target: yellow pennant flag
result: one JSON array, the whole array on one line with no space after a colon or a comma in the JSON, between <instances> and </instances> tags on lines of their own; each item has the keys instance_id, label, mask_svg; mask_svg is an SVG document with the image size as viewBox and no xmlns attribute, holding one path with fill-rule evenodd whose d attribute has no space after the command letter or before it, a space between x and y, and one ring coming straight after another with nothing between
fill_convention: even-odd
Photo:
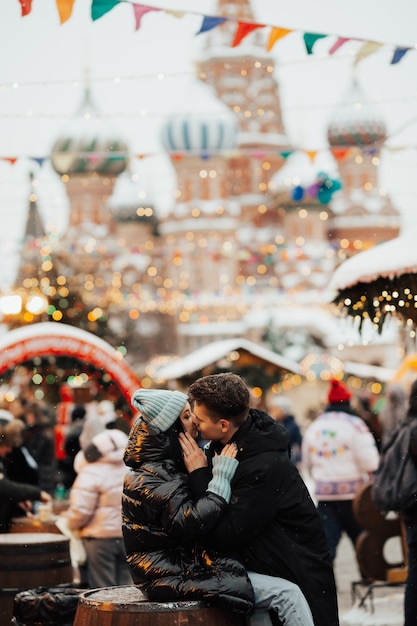
<instances>
[{"instance_id":1,"label":"yellow pennant flag","mask_svg":"<svg viewBox=\"0 0 417 626\"><path fill-rule=\"evenodd\" d=\"M167 14L171 15L176 18L179 19L180 19L184 18L185 14L185 12L176 10L172 10L164 9L162 10Z\"/></svg>"},{"instance_id":2,"label":"yellow pennant flag","mask_svg":"<svg viewBox=\"0 0 417 626\"><path fill-rule=\"evenodd\" d=\"M286 29L278 27L272 27L270 32L269 37L267 44L267 48L266 48L268 52L271 51L274 45L278 40L283 38L284 37L293 31Z\"/></svg>"},{"instance_id":3,"label":"yellow pennant flag","mask_svg":"<svg viewBox=\"0 0 417 626\"><path fill-rule=\"evenodd\" d=\"M371 55L375 53L375 52L384 45L381 43L373 42L369 42L364 43L358 51L355 58L354 64L355 66L361 61Z\"/></svg>"},{"instance_id":4,"label":"yellow pennant flag","mask_svg":"<svg viewBox=\"0 0 417 626\"><path fill-rule=\"evenodd\" d=\"M306 150L305 153L309 158L312 164L314 162L315 158L317 155L317 150L309 151Z\"/></svg>"},{"instance_id":5,"label":"yellow pennant flag","mask_svg":"<svg viewBox=\"0 0 417 626\"><path fill-rule=\"evenodd\" d=\"M61 24L65 23L70 17L71 17L75 0L56 0L56 4Z\"/></svg>"}]
</instances>

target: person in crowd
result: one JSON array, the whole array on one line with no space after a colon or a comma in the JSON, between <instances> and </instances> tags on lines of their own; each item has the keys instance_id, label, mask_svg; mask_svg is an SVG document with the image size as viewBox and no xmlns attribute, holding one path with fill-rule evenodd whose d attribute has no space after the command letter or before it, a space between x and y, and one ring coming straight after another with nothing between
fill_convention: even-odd
<instances>
[{"instance_id":1,"label":"person in crowd","mask_svg":"<svg viewBox=\"0 0 417 626\"><path fill-rule=\"evenodd\" d=\"M6 456L11 454L14 448L18 448L22 442L22 432L24 428L24 423L19 420L13 419L9 420L0 420L0 532L5 533L9 532L11 519L15 512L15 506L19 505L22 513L31 514L33 502L38 501L46 503L51 501L51 496L45 491L34 485L27 483L14 481L7 477L4 467L3 462Z\"/></svg>"},{"instance_id":2,"label":"person in crowd","mask_svg":"<svg viewBox=\"0 0 417 626\"><path fill-rule=\"evenodd\" d=\"M135 584L139 584L151 600L170 601L191 599L204 600L247 614L253 606L253 589L255 593L256 610L251 619L252 624L270 624L268 609L288 626L313 626L311 611L298 586L286 580L248 573L228 548L220 552L209 550L205 545L206 535L227 509L231 494L230 483L238 465L236 459L237 449L235 444L227 445L213 460L212 474L205 490L194 501L189 491L189 482L179 439L179 433L187 433L195 445L195 450L189 453L189 464L194 468L207 467L207 458L196 441L198 433L186 394L177 391L140 389L133 394L132 403L140 414L132 428L125 454L125 463L130 469L126 476L123 497L123 530L128 558Z\"/></svg>"},{"instance_id":3,"label":"person in crowd","mask_svg":"<svg viewBox=\"0 0 417 626\"><path fill-rule=\"evenodd\" d=\"M291 401L286 396L275 394L269 396L267 404L268 406L268 413L272 418L282 424L288 434L289 438L290 455L292 462L298 466L301 461L301 456L302 436L300 428L296 421L292 412L292 408Z\"/></svg>"},{"instance_id":4,"label":"person in crowd","mask_svg":"<svg viewBox=\"0 0 417 626\"><path fill-rule=\"evenodd\" d=\"M393 383L386 386L385 402L378 414L382 432L382 445L387 441L405 418L407 410L407 395L403 386L398 383Z\"/></svg>"},{"instance_id":5,"label":"person in crowd","mask_svg":"<svg viewBox=\"0 0 417 626\"><path fill-rule=\"evenodd\" d=\"M61 481L66 489L70 489L77 475L77 473L74 468L74 461L76 456L81 449L80 437L86 418L86 408L82 405L77 405L72 409L71 416L71 425L65 437L64 445L65 457L61 463L61 472L62 476Z\"/></svg>"},{"instance_id":6,"label":"person in crowd","mask_svg":"<svg viewBox=\"0 0 417 626\"><path fill-rule=\"evenodd\" d=\"M40 488L53 495L56 484L56 467L55 450L52 424L40 405L35 402L26 404L24 418L26 428L23 434L24 445L36 462L38 467Z\"/></svg>"},{"instance_id":7,"label":"person in crowd","mask_svg":"<svg viewBox=\"0 0 417 626\"><path fill-rule=\"evenodd\" d=\"M12 450L3 459L3 466L6 476L11 480L18 482L22 482L37 486L40 486L38 465L36 461L32 456L27 448L23 444L23 437L19 437L19 441L22 445L13 446ZM3 427L15 419L12 413L5 409L0 409L0 427ZM23 432L25 426L23 421L20 420L22 431Z\"/></svg>"},{"instance_id":8,"label":"person in crowd","mask_svg":"<svg viewBox=\"0 0 417 626\"><path fill-rule=\"evenodd\" d=\"M297 584L303 593L310 607L315 626L337 626L339 622L335 580L327 542L321 521L307 488L289 456L288 447L288 435L283 427L266 414L250 407L249 388L241 377L231 372L202 377L191 384L188 391L195 422L203 438L212 441L207 449L209 467L192 471L189 478L195 495L202 491L209 480L213 461L226 444L236 443L238 451L237 457L239 464L231 484L232 496L228 507L207 538L208 544L221 551L234 551L250 571L284 578ZM190 458L189 451L195 448L195 441L186 434L180 437L183 446L185 463Z\"/></svg>"},{"instance_id":9,"label":"person in crowd","mask_svg":"<svg viewBox=\"0 0 417 626\"><path fill-rule=\"evenodd\" d=\"M69 508L60 514L68 521L69 530L78 531L83 542L86 553L87 585L92 588L133 584L126 560L121 524L121 496L126 468L123 461L123 455L128 439L126 434L119 430L104 430L93 437L84 450L79 452L74 461L74 467L77 474L69 495Z\"/></svg>"},{"instance_id":10,"label":"person in crowd","mask_svg":"<svg viewBox=\"0 0 417 626\"><path fill-rule=\"evenodd\" d=\"M404 603L404 626L417 626L417 505L412 506L414 507L401 512L400 515L406 531L406 539L408 555L408 574L405 588ZM417 465L417 380L411 386L406 414L406 418L414 420L415 426L412 431L410 446L410 454Z\"/></svg>"},{"instance_id":11,"label":"person in crowd","mask_svg":"<svg viewBox=\"0 0 417 626\"><path fill-rule=\"evenodd\" d=\"M364 420L353 413L350 404L351 394L344 384L333 378L328 394L328 403L325 409L308 427L304 433L302 451L303 467L311 476L318 510L328 539L331 559L335 560L337 547L344 531L354 546L359 535L363 529L356 520L353 508L353 501L360 486L369 480L370 475L378 468L379 455L375 440Z\"/></svg>"}]
</instances>

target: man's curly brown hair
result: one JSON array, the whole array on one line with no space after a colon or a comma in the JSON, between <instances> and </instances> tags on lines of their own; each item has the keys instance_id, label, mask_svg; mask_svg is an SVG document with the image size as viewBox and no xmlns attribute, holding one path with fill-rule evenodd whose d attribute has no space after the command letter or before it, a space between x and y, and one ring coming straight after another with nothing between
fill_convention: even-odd
<instances>
[{"instance_id":1,"label":"man's curly brown hair","mask_svg":"<svg viewBox=\"0 0 417 626\"><path fill-rule=\"evenodd\" d=\"M221 374L210 375L197 379L189 388L188 392L189 400L192 407L195 403L204 405L210 413L213 421L218 421L223 418L228 420L236 426L240 426L246 419L250 408L250 392L248 387L241 377L232 373L219 373Z\"/></svg>"}]
</instances>

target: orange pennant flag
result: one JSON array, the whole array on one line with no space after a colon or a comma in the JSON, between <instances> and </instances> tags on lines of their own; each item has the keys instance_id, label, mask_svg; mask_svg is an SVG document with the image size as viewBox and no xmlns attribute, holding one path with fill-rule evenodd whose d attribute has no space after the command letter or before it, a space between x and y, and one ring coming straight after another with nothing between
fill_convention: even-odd
<instances>
[{"instance_id":1,"label":"orange pennant flag","mask_svg":"<svg viewBox=\"0 0 417 626\"><path fill-rule=\"evenodd\" d=\"M60 24L64 23L71 17L75 0L56 0L56 4L60 20Z\"/></svg>"},{"instance_id":2,"label":"orange pennant flag","mask_svg":"<svg viewBox=\"0 0 417 626\"><path fill-rule=\"evenodd\" d=\"M317 150L313 151L305 151L305 153L309 158L312 163L313 163L317 154Z\"/></svg>"},{"instance_id":3,"label":"orange pennant flag","mask_svg":"<svg viewBox=\"0 0 417 626\"><path fill-rule=\"evenodd\" d=\"M238 22L235 34L232 42L231 47L235 47L239 45L244 38L250 33L256 29L265 27L265 24L258 24L243 22Z\"/></svg>"},{"instance_id":4,"label":"orange pennant flag","mask_svg":"<svg viewBox=\"0 0 417 626\"><path fill-rule=\"evenodd\" d=\"M30 14L30 13L32 9L32 0L19 0L19 2L21 6L21 15L22 17L27 15Z\"/></svg>"},{"instance_id":5,"label":"orange pennant flag","mask_svg":"<svg viewBox=\"0 0 417 626\"><path fill-rule=\"evenodd\" d=\"M1 157L2 160L7 161L13 165L14 165L17 160L17 157Z\"/></svg>"},{"instance_id":6,"label":"orange pennant flag","mask_svg":"<svg viewBox=\"0 0 417 626\"><path fill-rule=\"evenodd\" d=\"M283 38L284 37L288 34L292 32L292 31L287 29L276 27L272 27L270 32L269 37L267 44L267 51L270 52L275 44L278 40Z\"/></svg>"}]
</instances>

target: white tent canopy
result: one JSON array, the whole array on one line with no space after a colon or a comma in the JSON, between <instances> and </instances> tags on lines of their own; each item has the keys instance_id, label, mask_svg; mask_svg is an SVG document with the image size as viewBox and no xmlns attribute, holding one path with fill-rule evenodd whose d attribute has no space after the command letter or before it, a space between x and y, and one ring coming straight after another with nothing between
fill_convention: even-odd
<instances>
[{"instance_id":1,"label":"white tent canopy","mask_svg":"<svg viewBox=\"0 0 417 626\"><path fill-rule=\"evenodd\" d=\"M414 231L406 235L401 236L358 254L341 264L334 273L328 287L330 291L339 291L353 286L359 282L371 282L380 277L388 277L392 278L407 273L417 273L417 233Z\"/></svg>"},{"instance_id":2,"label":"white tent canopy","mask_svg":"<svg viewBox=\"0 0 417 626\"><path fill-rule=\"evenodd\" d=\"M160 367L155 373L154 378L161 381L171 380L192 374L224 358L233 351L244 350L259 358L268 362L287 372L299 374L301 370L299 364L288 359L268 349L250 341L242 338L234 338L221 341L214 342L202 347L182 358Z\"/></svg>"}]
</instances>

